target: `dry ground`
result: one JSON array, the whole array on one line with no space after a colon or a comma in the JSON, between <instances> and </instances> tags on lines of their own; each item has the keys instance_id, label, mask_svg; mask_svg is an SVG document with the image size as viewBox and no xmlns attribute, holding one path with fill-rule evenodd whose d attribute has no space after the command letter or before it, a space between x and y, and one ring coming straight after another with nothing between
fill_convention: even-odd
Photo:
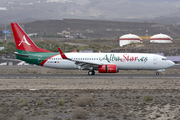
<instances>
[{"instance_id":1,"label":"dry ground","mask_svg":"<svg viewBox=\"0 0 180 120\"><path fill-rule=\"evenodd\" d=\"M0 90L17 89L50 89L67 90L71 89L75 90L78 89L82 90L91 89L95 90L102 89L114 90L115 89L180 89L180 81L178 78L174 79L173 78L169 79L168 78L160 79L154 78L150 79L136 78L126 78L128 79L122 78L87 78L86 76L85 80L82 76L82 78L51 78L37 79L39 78L33 79L26 79L22 78L16 79L1 79L0 77Z\"/></svg>"},{"instance_id":2,"label":"dry ground","mask_svg":"<svg viewBox=\"0 0 180 120\"><path fill-rule=\"evenodd\" d=\"M175 120L180 119L180 79L118 79L75 79L55 79L0 79L0 97L0 120L10 120L14 119L17 120L21 117L24 117L23 120L68 120L82 118L82 119L101 120L138 120L142 119L146 120L150 119L169 120ZM65 103L59 104L59 100L65 101L63 102ZM151 97L147 100L145 100L145 97Z\"/></svg>"},{"instance_id":3,"label":"dry ground","mask_svg":"<svg viewBox=\"0 0 180 120\"><path fill-rule=\"evenodd\" d=\"M34 78L6 79L0 78L0 120L72 120L76 119L99 120L150 120L154 119L159 120L176 120L180 119L180 82L179 78L156 78L150 79L137 78L130 78L126 79L124 78L118 79L114 77L100 78L94 78L90 77L85 79L83 78L44 78L42 79L38 78ZM31 70L38 72L41 70L41 74L48 74L55 71L51 71L48 73L47 72L52 69L46 69L42 70L42 68L32 69L34 68L5 68L1 69L1 73L8 74L15 70L14 74L25 74L29 74ZM75 73L68 73L74 71L64 71L66 73L73 74ZM18 71L25 71L21 73L18 73ZM172 74L175 72L171 70Z\"/></svg>"}]
</instances>

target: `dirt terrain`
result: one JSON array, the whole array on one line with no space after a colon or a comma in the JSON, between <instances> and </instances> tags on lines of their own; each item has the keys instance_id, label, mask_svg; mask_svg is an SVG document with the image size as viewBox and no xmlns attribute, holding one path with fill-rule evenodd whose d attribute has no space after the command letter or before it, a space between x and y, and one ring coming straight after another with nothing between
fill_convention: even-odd
<instances>
[{"instance_id":1,"label":"dirt terrain","mask_svg":"<svg viewBox=\"0 0 180 120\"><path fill-rule=\"evenodd\" d=\"M146 120L150 119L169 120L167 119L175 120L180 119L180 89L180 83L179 79L116 79L114 78L108 79L44 79L20 79L0 79L0 96L1 94L0 103L0 120L10 120L14 119L21 120L62 120L81 119L106 120L104 119L116 120L129 119L133 120L133 119L137 120L142 119ZM64 103L60 103L61 99Z\"/></svg>"},{"instance_id":2,"label":"dirt terrain","mask_svg":"<svg viewBox=\"0 0 180 120\"><path fill-rule=\"evenodd\" d=\"M38 77L20 78L4 78L0 77L0 119L3 120L73 120L77 119L98 120L150 120L154 119L161 120L176 120L180 119L180 81L178 77L174 78L131 78L103 77L63 77L55 78L51 77L47 78L42 78ZM5 67L0 69L1 74L33 74L29 71L34 71L34 75L39 74L57 74L58 72L62 74L87 74L86 71L71 71L63 70L59 71L40 67L36 67L36 69L33 67ZM178 69L169 69L166 74L176 74ZM124 73L125 74L129 73L134 74L138 71L122 71L120 74ZM141 74L150 74L155 71L147 71L145 72L141 72Z\"/></svg>"}]
</instances>

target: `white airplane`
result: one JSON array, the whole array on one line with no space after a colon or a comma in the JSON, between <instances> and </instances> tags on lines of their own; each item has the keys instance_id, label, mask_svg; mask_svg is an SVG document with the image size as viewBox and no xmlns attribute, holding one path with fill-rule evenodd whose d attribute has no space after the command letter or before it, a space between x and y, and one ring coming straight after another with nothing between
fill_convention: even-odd
<instances>
[{"instance_id":1,"label":"white airplane","mask_svg":"<svg viewBox=\"0 0 180 120\"><path fill-rule=\"evenodd\" d=\"M163 71L167 68L169 68L175 65L174 62L173 62L162 56L153 54L133 53L63 53L63 51L59 48L58 47L59 53L55 52L48 51L40 48L35 45L34 43L27 35L17 23L11 23L11 24L17 49L18 52L15 52L17 59L19 59L28 63L33 64L34 64L46 67L62 69L74 69L89 70L88 75L95 75L95 71L97 71L100 73L116 73L120 71L118 70L157 70L156 76L157 75L159 75L159 72Z\"/></svg>"},{"instance_id":2,"label":"white airplane","mask_svg":"<svg viewBox=\"0 0 180 120\"><path fill-rule=\"evenodd\" d=\"M2 54L2 58L3 60L12 61L20 61L22 60L15 59L11 59L5 58Z\"/></svg>"},{"instance_id":3,"label":"white airplane","mask_svg":"<svg viewBox=\"0 0 180 120\"><path fill-rule=\"evenodd\" d=\"M0 66L7 66L8 64L8 62L3 62L5 63L0 63Z\"/></svg>"}]
</instances>

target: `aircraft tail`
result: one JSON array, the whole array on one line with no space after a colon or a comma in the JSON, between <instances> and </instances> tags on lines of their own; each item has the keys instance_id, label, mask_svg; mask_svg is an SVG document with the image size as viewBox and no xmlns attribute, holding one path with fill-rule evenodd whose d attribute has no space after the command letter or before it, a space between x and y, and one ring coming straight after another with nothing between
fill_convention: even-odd
<instances>
[{"instance_id":1,"label":"aircraft tail","mask_svg":"<svg viewBox=\"0 0 180 120\"><path fill-rule=\"evenodd\" d=\"M17 49L18 49L18 53L22 53L33 52L50 52L52 51L45 50L40 48L35 45L35 44L28 36L24 31L19 25L18 23L11 23L11 25L15 41Z\"/></svg>"}]
</instances>

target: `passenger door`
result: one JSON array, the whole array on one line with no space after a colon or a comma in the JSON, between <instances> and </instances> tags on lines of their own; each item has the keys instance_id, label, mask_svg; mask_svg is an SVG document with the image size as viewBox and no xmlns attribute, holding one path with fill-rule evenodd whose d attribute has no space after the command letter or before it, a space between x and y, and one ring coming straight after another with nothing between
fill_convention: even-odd
<instances>
[{"instance_id":1,"label":"passenger door","mask_svg":"<svg viewBox=\"0 0 180 120\"><path fill-rule=\"evenodd\" d=\"M154 65L158 64L157 63L157 57L155 56L154 55L153 60Z\"/></svg>"}]
</instances>

